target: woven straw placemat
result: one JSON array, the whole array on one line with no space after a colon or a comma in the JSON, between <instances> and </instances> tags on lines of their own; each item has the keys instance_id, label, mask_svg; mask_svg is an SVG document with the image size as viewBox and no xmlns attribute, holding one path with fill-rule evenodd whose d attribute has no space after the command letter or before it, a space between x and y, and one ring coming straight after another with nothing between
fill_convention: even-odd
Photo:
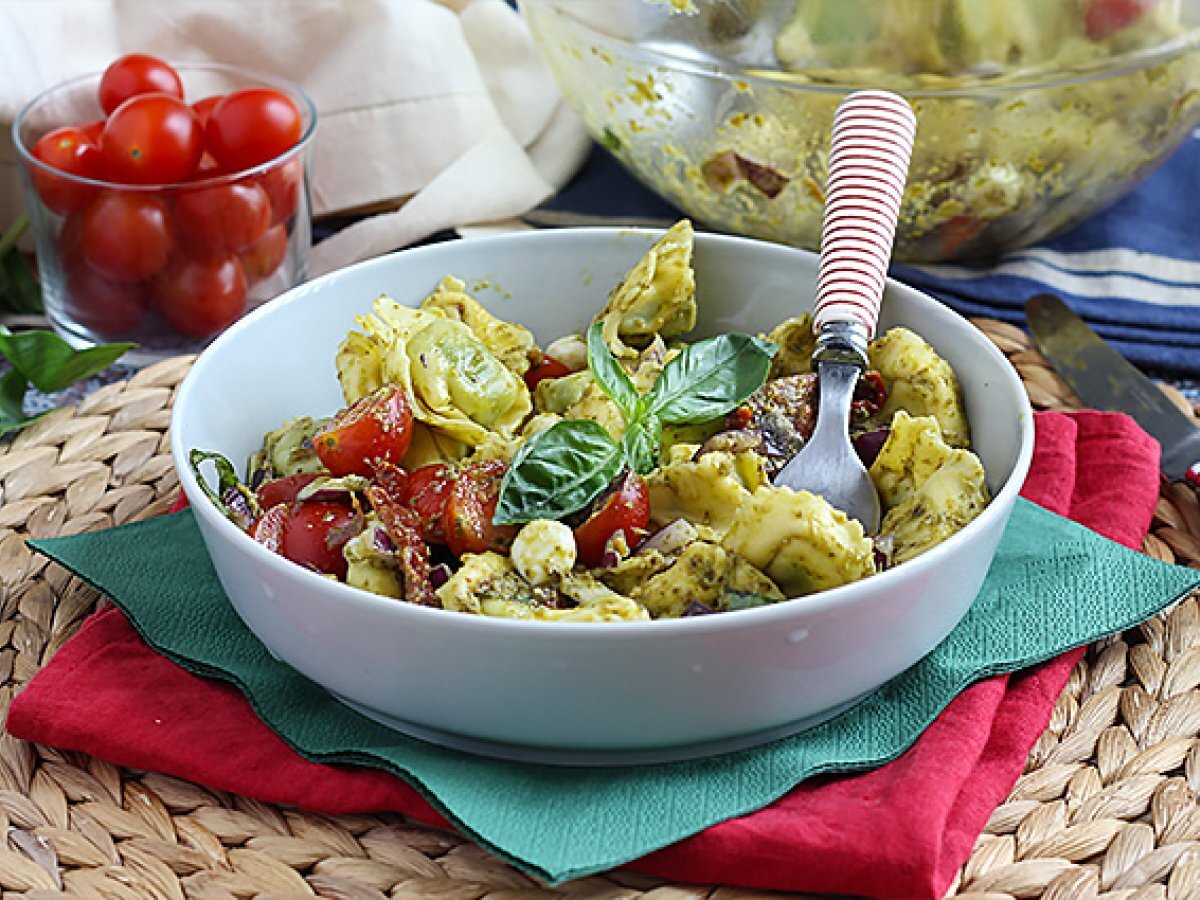
<instances>
[{"instance_id":1,"label":"woven straw placemat","mask_svg":"<svg viewBox=\"0 0 1200 900\"><path fill-rule=\"evenodd\" d=\"M0 732L0 823L7 837L0 849L0 887L7 895L133 898L232 897L317 895L344 898L517 898L557 896L731 899L767 896L760 891L674 884L624 871L588 878L550 890L460 837L391 815L327 817L269 805L160 775L122 769L86 755L30 744ZM995 812L950 893L960 898L1048 897L1174 898L1200 895L1200 594L1140 627L1094 646L1075 671L1012 794ZM97 593L26 548L24 540L101 528L165 512L178 490L166 437L172 398L192 359L178 358L155 365L46 416L0 449L0 717L13 697L102 601ZM1200 502L1192 488L1164 486L1145 553L1200 568ZM987 319L975 322L1013 360L1037 408L1079 408L1079 401L1049 369L1020 329ZM1194 414L1185 397L1167 390L1183 409Z\"/></svg>"}]
</instances>

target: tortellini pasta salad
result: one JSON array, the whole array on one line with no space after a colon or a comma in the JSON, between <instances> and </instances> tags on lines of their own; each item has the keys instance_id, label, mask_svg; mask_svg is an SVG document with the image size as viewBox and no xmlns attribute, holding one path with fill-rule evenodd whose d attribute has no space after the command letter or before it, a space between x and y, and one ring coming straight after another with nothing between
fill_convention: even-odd
<instances>
[{"instance_id":1,"label":"tortellini pasta salad","mask_svg":"<svg viewBox=\"0 0 1200 900\"><path fill-rule=\"evenodd\" d=\"M989 502L983 467L970 448L970 429L955 373L918 334L896 327L874 339L853 406L851 436L879 491L885 514L877 535L818 496L772 485L772 478L805 443L815 423L816 377L811 367L812 323L808 313L786 320L764 335L730 334L689 341L697 313L691 225L685 219L667 231L615 287L585 333L563 336L543 349L523 325L500 320L469 295L462 281L447 276L417 308L381 295L340 344L335 363L346 406L333 417L298 417L266 435L242 479L227 459L194 449L193 467L216 464L217 484L205 489L232 520L269 548L328 577L402 601L476 615L551 621L618 621L705 615L788 601L874 575L923 553L967 525Z\"/></svg>"}]
</instances>

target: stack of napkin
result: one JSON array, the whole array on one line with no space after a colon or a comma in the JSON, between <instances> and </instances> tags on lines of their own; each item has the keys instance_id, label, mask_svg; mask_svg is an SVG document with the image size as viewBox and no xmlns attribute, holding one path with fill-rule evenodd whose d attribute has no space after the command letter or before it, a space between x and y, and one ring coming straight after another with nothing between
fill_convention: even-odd
<instances>
[{"instance_id":1,"label":"stack of napkin","mask_svg":"<svg viewBox=\"0 0 1200 900\"><path fill-rule=\"evenodd\" d=\"M241 624L220 591L189 511L110 531L34 543L111 596L117 606L94 616L14 701L6 724L16 737L83 751L129 767L161 771L225 790L329 813L398 811L430 823L455 826L491 850L551 883L626 864L673 879L786 890L936 897L944 893L992 810L1008 793L1082 649L1074 649L1147 618L1197 585L1200 573L1162 564L1135 552L1149 527L1159 489L1158 445L1124 415L1039 413L1033 468L980 597L955 632L930 655L855 708L803 734L750 750L694 762L625 768L579 769L497 761L436 747L395 733L352 712L271 656Z\"/></svg>"}]
</instances>

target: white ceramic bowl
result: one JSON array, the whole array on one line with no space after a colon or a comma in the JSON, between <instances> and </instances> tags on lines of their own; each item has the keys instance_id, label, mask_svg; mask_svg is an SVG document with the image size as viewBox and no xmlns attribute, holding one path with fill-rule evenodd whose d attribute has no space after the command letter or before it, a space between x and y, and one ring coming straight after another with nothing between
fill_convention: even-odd
<instances>
[{"instance_id":1,"label":"white ceramic bowl","mask_svg":"<svg viewBox=\"0 0 1200 900\"><path fill-rule=\"evenodd\" d=\"M171 427L172 454L223 587L240 616L273 654L360 710L409 734L495 755L576 763L649 761L698 755L754 744L819 721L912 665L949 634L978 592L1030 463L1033 440L1032 412L1019 379L1001 353L972 325L936 301L896 282L888 284L880 328L902 323L921 334L954 366L962 384L976 448L984 463L994 498L982 515L956 536L918 558L872 578L791 602L704 617L636 623L543 623L494 619L418 607L330 581L274 554L241 532L203 495L186 461L192 447L224 453L240 467L267 431L296 414L332 414L342 403L333 363L337 344L380 293L417 305L445 274L455 274L493 313L529 326L542 343L586 325L611 288L654 240L653 232L585 229L524 233L443 243L375 259L304 284L233 326L203 353L178 391ZM698 334L764 330L809 306L817 276L815 255L745 238L698 234L695 253L699 314Z\"/></svg>"}]
</instances>

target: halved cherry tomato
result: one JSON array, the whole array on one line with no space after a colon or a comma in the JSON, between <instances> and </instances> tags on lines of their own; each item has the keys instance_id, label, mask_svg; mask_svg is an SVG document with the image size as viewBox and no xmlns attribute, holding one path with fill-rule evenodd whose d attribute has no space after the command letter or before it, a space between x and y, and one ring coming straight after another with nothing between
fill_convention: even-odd
<instances>
[{"instance_id":1,"label":"halved cherry tomato","mask_svg":"<svg viewBox=\"0 0 1200 900\"><path fill-rule=\"evenodd\" d=\"M125 184L169 184L183 181L194 173L204 149L203 130L193 109L176 96L160 94L138 94L125 101L109 117L104 126L100 143L109 180Z\"/></svg>"},{"instance_id":2,"label":"halved cherry tomato","mask_svg":"<svg viewBox=\"0 0 1200 900\"><path fill-rule=\"evenodd\" d=\"M444 518L445 510L455 478L454 468L444 463L433 463L415 469L409 473L405 493L406 503L415 513L423 539L430 543L446 544Z\"/></svg>"},{"instance_id":3,"label":"halved cherry tomato","mask_svg":"<svg viewBox=\"0 0 1200 900\"><path fill-rule=\"evenodd\" d=\"M386 385L341 412L312 438L313 447L323 464L335 475L357 474L369 477L373 474L373 463L380 460L398 464L407 450L412 437L412 412L405 389L397 385Z\"/></svg>"},{"instance_id":4,"label":"halved cherry tomato","mask_svg":"<svg viewBox=\"0 0 1200 900\"><path fill-rule=\"evenodd\" d=\"M146 54L132 53L119 58L109 65L102 76L99 87L99 101L105 113L110 114L129 98L137 95L151 93L165 93L181 99L184 95L182 82L176 70L163 60Z\"/></svg>"},{"instance_id":5,"label":"halved cherry tomato","mask_svg":"<svg viewBox=\"0 0 1200 900\"><path fill-rule=\"evenodd\" d=\"M251 528L251 536L275 552L293 561L322 573L344 578L347 570L347 563L342 551L346 543L360 531L363 523L360 515L348 506L330 502L302 502L272 506Z\"/></svg>"},{"instance_id":6,"label":"halved cherry tomato","mask_svg":"<svg viewBox=\"0 0 1200 900\"><path fill-rule=\"evenodd\" d=\"M283 92L269 88L249 88L230 92L211 110L205 129L206 144L209 151L228 171L238 171L265 163L283 154L299 141L303 128L301 115L294 102Z\"/></svg>"},{"instance_id":7,"label":"halved cherry tomato","mask_svg":"<svg viewBox=\"0 0 1200 900\"><path fill-rule=\"evenodd\" d=\"M300 473L267 480L257 488L256 495L260 506L264 509L269 509L277 505L295 502L300 491L321 476L319 473Z\"/></svg>"},{"instance_id":8,"label":"halved cherry tomato","mask_svg":"<svg viewBox=\"0 0 1200 900\"><path fill-rule=\"evenodd\" d=\"M544 356L541 362L525 372L524 379L528 388L532 391L541 380L557 378L571 374L570 368L563 363L549 356Z\"/></svg>"},{"instance_id":9,"label":"halved cherry tomato","mask_svg":"<svg viewBox=\"0 0 1200 900\"><path fill-rule=\"evenodd\" d=\"M650 507L648 487L643 477L635 472L629 470L619 481L616 488L605 497L589 518L574 530L579 561L586 566L593 567L601 565L608 543L618 532L622 532L626 543L630 550L635 549L646 536L650 518Z\"/></svg>"},{"instance_id":10,"label":"halved cherry tomato","mask_svg":"<svg viewBox=\"0 0 1200 900\"><path fill-rule=\"evenodd\" d=\"M449 492L443 512L443 525L447 546L457 557L467 553L481 553L487 550L507 552L520 527L513 525L496 525L493 520L498 502L501 483L509 464L503 460L497 459L468 464L460 469Z\"/></svg>"},{"instance_id":11,"label":"halved cherry tomato","mask_svg":"<svg viewBox=\"0 0 1200 900\"><path fill-rule=\"evenodd\" d=\"M175 219L182 237L196 246L206 250L222 249L238 251L247 248L261 239L270 227L271 212L269 195L257 184L247 182L202 187L179 191L174 198Z\"/></svg>"},{"instance_id":12,"label":"halved cherry tomato","mask_svg":"<svg viewBox=\"0 0 1200 900\"><path fill-rule=\"evenodd\" d=\"M93 268L113 281L134 282L152 277L167 265L173 245L173 236L167 206L159 197L133 191L109 191L101 194L82 215L80 243L84 257Z\"/></svg>"},{"instance_id":13,"label":"halved cherry tomato","mask_svg":"<svg viewBox=\"0 0 1200 900\"><path fill-rule=\"evenodd\" d=\"M1100 41L1127 27L1156 5L1157 0L1090 0L1084 10L1084 22L1087 35L1092 41Z\"/></svg>"},{"instance_id":14,"label":"halved cherry tomato","mask_svg":"<svg viewBox=\"0 0 1200 900\"><path fill-rule=\"evenodd\" d=\"M104 176L104 161L99 146L82 128L63 127L52 130L37 141L31 150L33 156L50 167L73 176L101 181ZM62 215L82 211L97 193L98 188L31 167L32 180L38 195L48 208Z\"/></svg>"},{"instance_id":15,"label":"halved cherry tomato","mask_svg":"<svg viewBox=\"0 0 1200 900\"><path fill-rule=\"evenodd\" d=\"M156 300L158 307L174 328L187 335L203 337L216 333L236 321L246 310L248 288L246 278L236 255L228 251L191 256L178 256L155 279Z\"/></svg>"},{"instance_id":16,"label":"halved cherry tomato","mask_svg":"<svg viewBox=\"0 0 1200 900\"><path fill-rule=\"evenodd\" d=\"M248 283L252 286L273 274L278 270L286 257L288 246L288 236L284 224L271 226L259 240L238 252L238 257L244 269Z\"/></svg>"}]
</instances>

